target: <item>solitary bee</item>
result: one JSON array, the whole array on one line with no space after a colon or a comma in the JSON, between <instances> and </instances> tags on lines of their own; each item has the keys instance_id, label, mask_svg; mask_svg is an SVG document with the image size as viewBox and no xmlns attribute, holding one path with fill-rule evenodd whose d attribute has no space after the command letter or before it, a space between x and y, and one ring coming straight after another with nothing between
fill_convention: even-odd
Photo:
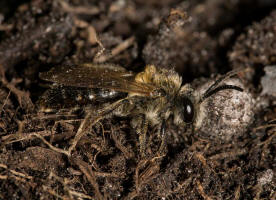
<instances>
[{"instance_id":1,"label":"solitary bee","mask_svg":"<svg viewBox=\"0 0 276 200\"><path fill-rule=\"evenodd\" d=\"M157 68L153 65L147 65L143 71L136 74L126 70L122 67L109 64L95 64L89 63L75 66L66 66L54 67L49 71L40 74L40 78L47 81L53 82L59 85L81 88L90 88L91 93L87 97L92 100L112 98L119 94L125 94L124 97L110 104L104 106L96 112L89 112L81 124L76 135L73 143L69 149L69 154L73 150L79 140L87 129L102 119L113 116L131 116L131 125L136 131L139 136L140 152L141 157L145 155L147 134L148 127L156 127L157 133L161 140L161 144L159 148L159 152L163 152L165 146L166 136L166 123L170 117L175 125L185 127L190 126L193 128L198 128L202 117L202 113L200 105L206 99L215 93L222 90L229 89L237 90L242 92L244 90L238 86L222 84L225 79L236 74L238 71L232 71L222 76L217 80L201 95L188 84L182 84L182 78L174 70L162 69ZM94 90L98 92L91 92Z\"/></svg>"}]
</instances>

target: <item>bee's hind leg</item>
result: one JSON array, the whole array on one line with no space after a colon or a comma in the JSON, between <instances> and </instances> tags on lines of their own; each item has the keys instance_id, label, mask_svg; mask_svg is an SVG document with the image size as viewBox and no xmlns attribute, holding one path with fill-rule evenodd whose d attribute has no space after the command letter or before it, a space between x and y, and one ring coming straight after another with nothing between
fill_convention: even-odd
<instances>
[{"instance_id":1,"label":"bee's hind leg","mask_svg":"<svg viewBox=\"0 0 276 200\"><path fill-rule=\"evenodd\" d=\"M88 129L96 124L96 123L105 118L109 115L112 115L113 111L119 107L119 106L124 104L127 100L126 99L122 99L104 108L97 114L91 111L85 116L85 118L80 125L78 130L72 143L68 150L68 155L71 155L71 153L75 148L78 142L81 138L81 137L85 135L87 130Z\"/></svg>"}]
</instances>

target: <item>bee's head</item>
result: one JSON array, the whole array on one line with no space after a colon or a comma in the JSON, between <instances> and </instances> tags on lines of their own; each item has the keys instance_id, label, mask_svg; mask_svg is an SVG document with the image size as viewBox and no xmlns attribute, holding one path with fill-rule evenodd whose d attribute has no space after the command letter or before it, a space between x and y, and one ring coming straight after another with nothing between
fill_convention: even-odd
<instances>
[{"instance_id":1,"label":"bee's head","mask_svg":"<svg viewBox=\"0 0 276 200\"><path fill-rule=\"evenodd\" d=\"M196 90L193 89L190 84L186 84L180 88L179 94L178 95L175 101L176 106L173 112L174 118L174 123L177 125L184 125L190 124L196 128L200 127L200 125L205 115L205 111L204 106L201 106L204 101L214 94L220 91L225 90L236 90L241 92L244 90L243 89L237 86L233 85L221 84L223 81L232 76L237 74L237 73L242 70L239 69L237 70L228 72L228 73L222 76L218 79L210 86L208 88L203 94L199 94Z\"/></svg>"},{"instance_id":2,"label":"bee's head","mask_svg":"<svg viewBox=\"0 0 276 200\"><path fill-rule=\"evenodd\" d=\"M193 101L192 103L192 100L188 97L183 97L182 100L182 113L183 121L188 124L192 123L194 121L195 115L196 114L195 111L195 106Z\"/></svg>"},{"instance_id":3,"label":"bee's head","mask_svg":"<svg viewBox=\"0 0 276 200\"><path fill-rule=\"evenodd\" d=\"M175 108L173 112L174 118L174 123L177 125L184 125L191 124L195 121L197 113L197 99L195 95L195 91L193 90L189 84L185 84L187 85L182 86L179 92L179 94L175 101Z\"/></svg>"}]
</instances>

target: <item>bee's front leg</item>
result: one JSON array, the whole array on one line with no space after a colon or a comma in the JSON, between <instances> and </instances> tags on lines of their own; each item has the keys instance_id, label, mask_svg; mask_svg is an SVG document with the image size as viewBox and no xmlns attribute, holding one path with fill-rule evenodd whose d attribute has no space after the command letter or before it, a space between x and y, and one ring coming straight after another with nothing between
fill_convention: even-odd
<instances>
[{"instance_id":1,"label":"bee's front leg","mask_svg":"<svg viewBox=\"0 0 276 200\"><path fill-rule=\"evenodd\" d=\"M143 158L145 157L146 147L146 136L148 128L149 122L146 118L144 114L140 114L134 119L132 121L137 133L139 136L139 146L140 144L139 151L142 159Z\"/></svg>"},{"instance_id":2,"label":"bee's front leg","mask_svg":"<svg viewBox=\"0 0 276 200\"><path fill-rule=\"evenodd\" d=\"M164 119L158 129L158 136L160 137L161 141L160 148L159 146L158 154L161 156L165 154L166 146L166 125Z\"/></svg>"}]
</instances>

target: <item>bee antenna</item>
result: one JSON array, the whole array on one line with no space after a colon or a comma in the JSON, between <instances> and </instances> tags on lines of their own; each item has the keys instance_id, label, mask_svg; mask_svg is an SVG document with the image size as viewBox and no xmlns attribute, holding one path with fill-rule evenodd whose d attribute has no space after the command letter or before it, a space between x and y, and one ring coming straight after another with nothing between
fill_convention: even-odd
<instances>
[{"instance_id":1,"label":"bee antenna","mask_svg":"<svg viewBox=\"0 0 276 200\"><path fill-rule=\"evenodd\" d=\"M221 82L235 75L240 72L244 71L248 71L250 69L248 68L239 68L235 70L233 70L231 71L222 76L213 83L205 92L201 98L199 102L200 103L201 103L206 99L212 95L218 92L219 91L227 89L231 89L243 92L243 89L237 86L231 85L224 85L217 87Z\"/></svg>"},{"instance_id":2,"label":"bee antenna","mask_svg":"<svg viewBox=\"0 0 276 200\"><path fill-rule=\"evenodd\" d=\"M224 85L220 86L214 89L209 91L209 90L206 91L201 99L200 98L199 104L203 102L203 101L211 96L216 93L222 90L228 90L226 89L236 90L242 92L243 92L243 89L237 86L231 85Z\"/></svg>"},{"instance_id":3,"label":"bee antenna","mask_svg":"<svg viewBox=\"0 0 276 200\"><path fill-rule=\"evenodd\" d=\"M231 77L244 70L248 70L246 69L242 69L240 68L236 70L233 70L223 75L212 84L205 93L205 94L208 93L220 83L225 80Z\"/></svg>"}]
</instances>

